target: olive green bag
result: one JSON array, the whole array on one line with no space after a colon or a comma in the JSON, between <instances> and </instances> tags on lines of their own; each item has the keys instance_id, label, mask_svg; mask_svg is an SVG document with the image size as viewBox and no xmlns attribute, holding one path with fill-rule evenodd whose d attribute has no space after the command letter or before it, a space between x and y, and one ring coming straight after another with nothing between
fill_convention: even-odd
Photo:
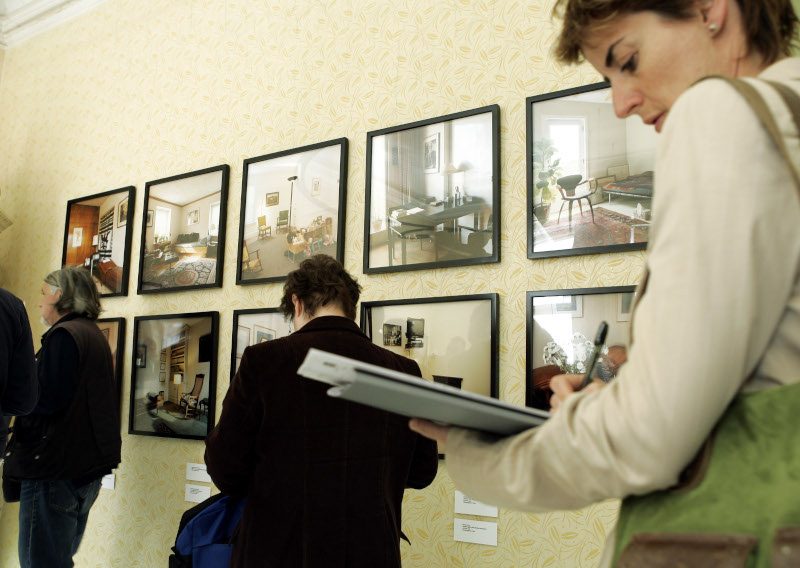
<instances>
[{"instance_id":1,"label":"olive green bag","mask_svg":"<svg viewBox=\"0 0 800 568\"><path fill-rule=\"evenodd\" d=\"M756 392L738 394L720 420L699 454L685 471L677 487L638 497L629 497L623 501L618 522L614 560L617 568L730 567L758 568L800 566L800 383ZM756 89L745 81L726 79L746 98L777 144L780 151L789 164L800 193L800 180L776 123L765 102ZM775 89L792 112L795 123L800 133L800 96L781 83L766 82Z\"/></svg>"}]
</instances>

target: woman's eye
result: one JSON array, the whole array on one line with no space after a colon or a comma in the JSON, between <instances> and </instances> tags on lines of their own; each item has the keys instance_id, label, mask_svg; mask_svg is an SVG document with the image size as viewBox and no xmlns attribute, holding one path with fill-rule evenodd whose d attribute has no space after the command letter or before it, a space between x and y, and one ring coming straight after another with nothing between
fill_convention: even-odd
<instances>
[{"instance_id":1,"label":"woman's eye","mask_svg":"<svg viewBox=\"0 0 800 568\"><path fill-rule=\"evenodd\" d=\"M634 55L628 59L621 67L621 71L626 72L635 72L637 65L637 57L638 56Z\"/></svg>"}]
</instances>

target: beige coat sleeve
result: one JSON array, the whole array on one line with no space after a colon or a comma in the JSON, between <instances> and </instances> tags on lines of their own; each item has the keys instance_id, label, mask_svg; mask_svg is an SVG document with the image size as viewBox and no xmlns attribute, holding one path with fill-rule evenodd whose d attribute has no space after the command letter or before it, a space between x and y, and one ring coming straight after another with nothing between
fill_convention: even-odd
<instances>
[{"instance_id":1,"label":"beige coat sleeve","mask_svg":"<svg viewBox=\"0 0 800 568\"><path fill-rule=\"evenodd\" d=\"M795 285L800 266L800 204L786 166L746 103L726 84L712 81L699 84L683 95L672 109L659 142L656 164L656 187L648 259L651 280L635 315L633 346L616 382L596 393L576 394L543 426L497 442L465 430L451 429L447 443L447 466L456 485L473 498L512 509L531 511L579 508L604 499L644 493L673 485L726 407L764 355L784 362L765 376L766 363L759 367L761 382L776 384L799 380L800 326L800 292Z\"/></svg>"}]
</instances>

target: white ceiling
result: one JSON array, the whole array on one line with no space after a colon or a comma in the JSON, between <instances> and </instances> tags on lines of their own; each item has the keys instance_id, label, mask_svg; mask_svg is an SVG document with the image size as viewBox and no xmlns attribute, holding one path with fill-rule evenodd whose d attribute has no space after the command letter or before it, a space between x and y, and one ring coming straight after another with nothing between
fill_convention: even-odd
<instances>
[{"instance_id":1,"label":"white ceiling","mask_svg":"<svg viewBox=\"0 0 800 568\"><path fill-rule=\"evenodd\" d=\"M84 13L101 4L107 0L0 0L0 45L7 47L12 47L31 37L64 23Z\"/></svg>"}]
</instances>

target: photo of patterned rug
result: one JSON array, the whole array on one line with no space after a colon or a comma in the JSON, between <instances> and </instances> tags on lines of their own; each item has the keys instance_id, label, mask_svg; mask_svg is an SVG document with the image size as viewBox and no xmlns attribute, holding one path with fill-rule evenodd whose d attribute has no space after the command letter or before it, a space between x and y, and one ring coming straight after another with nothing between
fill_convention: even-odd
<instances>
[{"instance_id":1,"label":"photo of patterned rug","mask_svg":"<svg viewBox=\"0 0 800 568\"><path fill-rule=\"evenodd\" d=\"M154 284L162 288L184 287L185 286L209 284L214 283L216 274L216 259L202 258L192 258L190 257L179 261L172 267L165 271L153 280Z\"/></svg>"},{"instance_id":2,"label":"photo of patterned rug","mask_svg":"<svg viewBox=\"0 0 800 568\"><path fill-rule=\"evenodd\" d=\"M594 207L594 224L588 207L584 207L583 216L574 206L573 211L572 227L570 227L565 206L560 223L555 222L558 210L551 210L551 219L542 227L554 241L559 241L574 237L572 249L631 243L643 243L648 241L648 231L646 226L640 226L646 222L600 207Z\"/></svg>"}]
</instances>

